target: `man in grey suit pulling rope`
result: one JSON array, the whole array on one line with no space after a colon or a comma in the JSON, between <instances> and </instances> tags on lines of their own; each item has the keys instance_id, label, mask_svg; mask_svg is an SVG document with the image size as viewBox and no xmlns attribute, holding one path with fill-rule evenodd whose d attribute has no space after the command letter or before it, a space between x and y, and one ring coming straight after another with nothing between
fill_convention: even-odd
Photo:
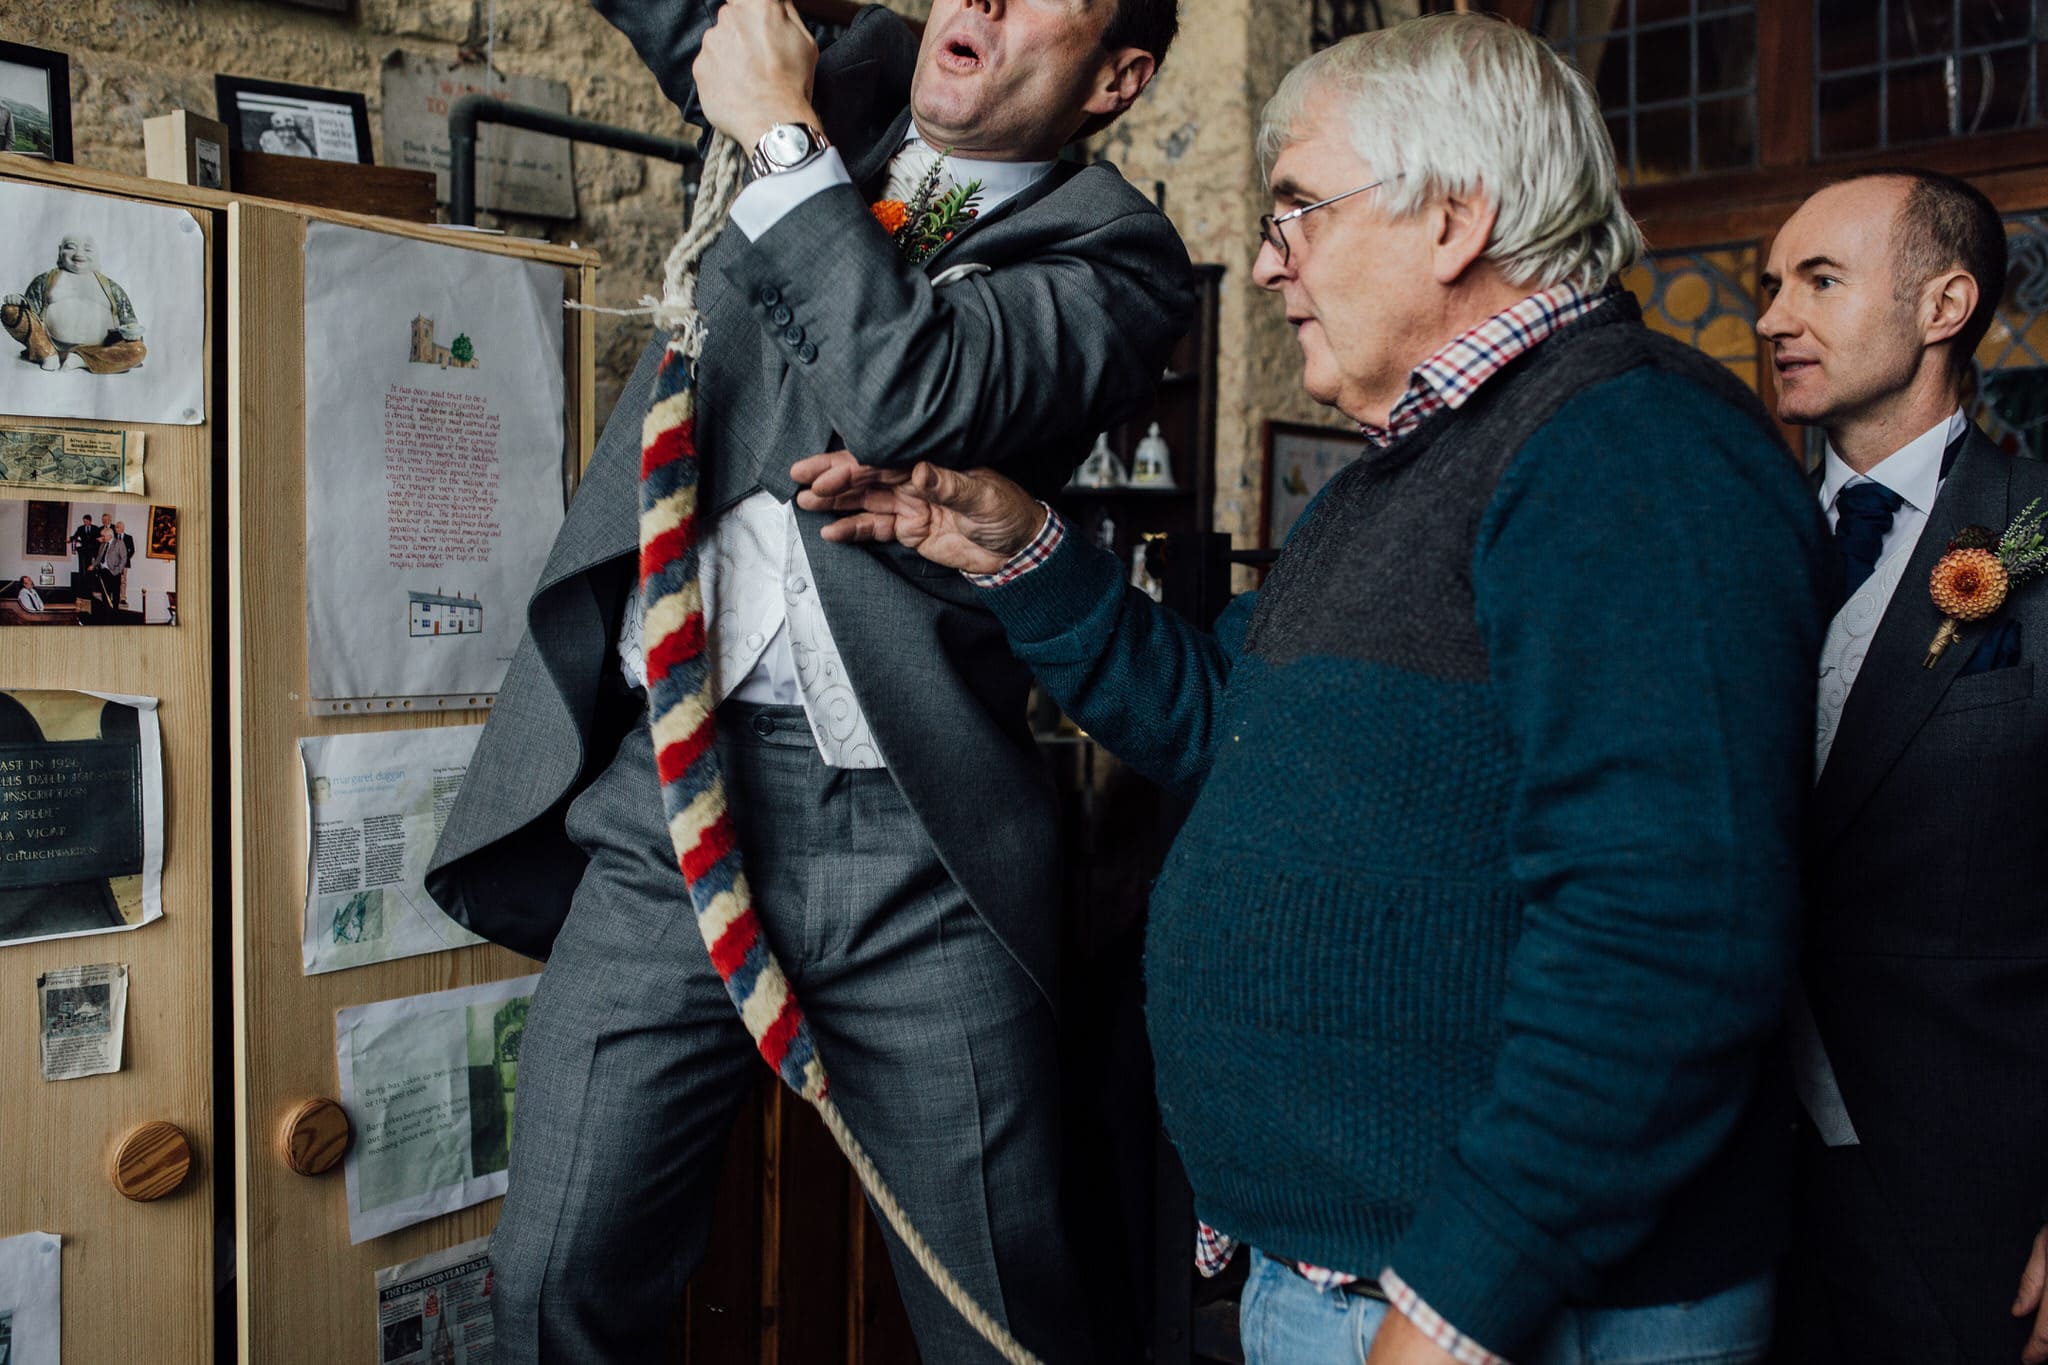
<instances>
[{"instance_id":1,"label":"man in grey suit pulling rope","mask_svg":"<svg viewBox=\"0 0 2048 1365\"><path fill-rule=\"evenodd\" d=\"M1164 218L1109 167L1056 161L1060 148L1127 109L1157 69L1175 28L1173 0L940 0L919 42L896 16L871 8L821 57L784 0L684 4L599 0L678 104L749 151L752 176L702 263L695 294L709 337L696 369L704 608L721 762L762 928L805 1004L841 1108L920 1229L979 1302L1045 1360L1087 1359L1079 1283L1060 1226L1054 1026L1057 856L1053 812L1021 713L1028 679L962 581L905 552L822 542L822 515L795 510L790 465L825 450L882 470L996 464L1044 494L1060 486L1098 432L1141 407L1192 309L1186 254ZM428 876L440 903L484 936L548 961L527 1028L509 1193L494 1244L499 1348L508 1360L647 1361L671 1351L679 1290L702 1254L718 1160L732 1115L757 1078L752 1045L701 942L670 844L647 725L635 565L641 422L665 337L651 345L601 440L528 610L528 627ZM890 1238L898 1279L927 1361L993 1359Z\"/></svg>"}]
</instances>

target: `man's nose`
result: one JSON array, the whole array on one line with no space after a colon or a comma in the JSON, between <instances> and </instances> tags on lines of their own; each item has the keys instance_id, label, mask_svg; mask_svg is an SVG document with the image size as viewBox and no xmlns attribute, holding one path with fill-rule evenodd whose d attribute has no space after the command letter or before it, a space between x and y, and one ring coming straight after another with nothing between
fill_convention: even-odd
<instances>
[{"instance_id":1,"label":"man's nose","mask_svg":"<svg viewBox=\"0 0 2048 1365\"><path fill-rule=\"evenodd\" d=\"M1755 330L1764 339L1774 341L1790 334L1795 328L1785 301L1785 294L1781 292L1771 302L1757 320Z\"/></svg>"},{"instance_id":2,"label":"man's nose","mask_svg":"<svg viewBox=\"0 0 2048 1365\"><path fill-rule=\"evenodd\" d=\"M1252 270L1252 280L1260 289L1277 290L1285 280L1291 276L1291 262L1283 261L1279 252L1269 240L1261 243L1254 260Z\"/></svg>"}]
</instances>

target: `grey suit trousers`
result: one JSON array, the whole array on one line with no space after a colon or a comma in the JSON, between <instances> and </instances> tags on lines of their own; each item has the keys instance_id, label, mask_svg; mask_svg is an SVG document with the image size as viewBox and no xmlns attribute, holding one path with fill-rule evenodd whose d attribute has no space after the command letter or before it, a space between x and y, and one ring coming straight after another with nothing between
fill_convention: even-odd
<instances>
[{"instance_id":1,"label":"grey suit trousers","mask_svg":"<svg viewBox=\"0 0 2048 1365\"><path fill-rule=\"evenodd\" d=\"M843 1112L916 1224L978 1300L1048 1361L1085 1359L1083 1302L1060 1220L1055 1025L1049 1004L952 881L886 771L833 770L822 763L798 707L720 707L720 741L731 805L763 929L793 980ZM712 1193L732 1118L765 1069L706 955L669 842L645 722L567 812L567 832L591 858L534 998L525 1036L507 1197L492 1245L498 1357L505 1362L653 1362L674 1358L682 1287L704 1253ZM891 1233L892 1264L927 1365L998 1359L942 1300Z\"/></svg>"}]
</instances>

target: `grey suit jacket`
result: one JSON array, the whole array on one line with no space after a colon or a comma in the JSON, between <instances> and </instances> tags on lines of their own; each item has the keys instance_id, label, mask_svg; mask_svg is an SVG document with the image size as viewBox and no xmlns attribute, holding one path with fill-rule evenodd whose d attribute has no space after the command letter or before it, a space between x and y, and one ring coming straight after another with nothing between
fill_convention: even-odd
<instances>
[{"instance_id":1,"label":"grey suit jacket","mask_svg":"<svg viewBox=\"0 0 2048 1365\"><path fill-rule=\"evenodd\" d=\"M728 228L706 256L697 294L708 324L695 431L705 464L701 504L714 516L759 487L788 500L792 461L843 444L868 464L996 465L1043 496L1059 486L1100 431L1140 409L1193 311L1192 279L1185 252L1166 220L1110 167L1061 164L1031 189L996 207L923 266L911 267L872 222L865 194L844 185L809 198L755 242ZM1029 678L965 580L902 549L829 545L816 535L826 517L800 513L806 553L851 682L893 777L954 878L1032 976L1052 992L1057 866L1054 808L1022 714ZM636 555L639 433L661 344L645 352L601 439L529 606L527 628L427 876L435 899L478 933L533 956L545 956L585 861L561 833L565 803L606 763L632 715L615 684L614 641ZM899 19L874 6L821 58L814 102L857 185L877 180L903 134L917 43ZM600 0L680 104L690 97L687 71L713 6ZM989 268L937 289L928 276L970 262Z\"/></svg>"},{"instance_id":2,"label":"grey suit jacket","mask_svg":"<svg viewBox=\"0 0 2048 1365\"><path fill-rule=\"evenodd\" d=\"M2048 466L2008 456L1974 431L1956 460L1849 695L1830 756L1816 788L1808 858L1812 912L1804 974L1815 1018L1867 1159L1903 1241L1969 1359L2016 1359L2026 1330L2006 1313L2048 1197L2048 693L2037 688L2035 653L2048 645L2048 580L2020 585L1993 617L1967 625L1932 670L1921 663L1942 619L1928 592L1931 570L1961 527L1977 523L1999 533L2034 498L2048 504ZM1982 672L1965 668L1988 634L2018 629L2019 661Z\"/></svg>"}]
</instances>

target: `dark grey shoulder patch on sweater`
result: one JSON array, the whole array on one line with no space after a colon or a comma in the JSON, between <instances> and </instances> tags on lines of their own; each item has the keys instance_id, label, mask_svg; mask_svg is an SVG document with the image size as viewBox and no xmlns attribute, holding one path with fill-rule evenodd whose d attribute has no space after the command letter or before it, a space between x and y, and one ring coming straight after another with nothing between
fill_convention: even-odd
<instances>
[{"instance_id":1,"label":"dark grey shoulder patch on sweater","mask_svg":"<svg viewBox=\"0 0 2048 1365\"><path fill-rule=\"evenodd\" d=\"M1620 292L1581 319L1561 329L1485 384L1460 410L1441 412L1385 450L1368 452L1336 475L1297 526L1261 590L1245 649L1279 665L1307 655L1359 659L1444 679L1482 681L1490 674L1475 614L1470 565L1480 521L1502 475L1526 442L1580 392L1644 365L1680 375L1740 412L1775 441L1775 430L1757 398L1724 367L1693 349L1645 329L1633 297Z\"/></svg>"}]
</instances>

